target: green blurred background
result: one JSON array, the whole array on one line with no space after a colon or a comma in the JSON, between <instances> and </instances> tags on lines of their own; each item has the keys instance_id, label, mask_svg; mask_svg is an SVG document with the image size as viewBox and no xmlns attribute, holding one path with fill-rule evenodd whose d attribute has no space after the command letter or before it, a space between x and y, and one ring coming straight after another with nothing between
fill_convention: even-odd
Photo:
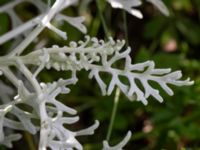
<instances>
[{"instance_id":1,"label":"green blurred background","mask_svg":"<svg viewBox=\"0 0 200 150\"><path fill-rule=\"evenodd\" d=\"M183 70L184 78L191 77L195 82L194 86L187 87L171 87L175 91L175 95L171 97L161 91L165 102L161 103L152 98L149 99L149 103L146 107L140 102L131 102L122 94L121 94L116 117L110 141L111 145L120 141L125 135L128 130L132 131L133 135L129 143L125 148L127 150L200 150L200 67L200 0L163 0L170 12L170 17L165 17L149 3L144 3L139 9L144 13L144 19L140 20L118 9L112 9L109 4L102 0L99 3L108 31L109 35L111 35L116 39L128 39L128 44L132 49L131 56L134 63L141 62L148 60L154 60L157 68L166 68L170 67L174 70ZM98 86L94 80L89 80L87 72L82 72L78 73L79 80L78 84L70 87L72 91L69 95L61 95L60 99L67 105L77 109L80 116L80 121L73 126L67 127L73 129L80 129L92 124L97 118L101 124L95 135L86 137L81 137L80 140L84 145L84 150L95 150L101 148L101 143L106 137L113 104L114 93L110 96L103 97ZM78 5L65 9L63 13L70 16L78 16L82 15L86 17L85 25L88 27L88 34L102 39L106 39L105 32L99 14L96 1L82 0ZM41 33L37 41L45 41L47 47L53 44L57 44L61 46L66 45L69 41L73 40L77 41L84 38L83 34L66 23L59 26L68 33L68 40L64 41L48 29ZM24 135L22 140L14 144L14 150L33 149L37 147L38 135L32 136L27 133L21 133ZM23 3L15 9L21 18L25 21L38 14L36 8L27 3ZM40 74L40 81L50 82L60 77L66 77L68 73L63 73L50 70ZM12 29L9 18L5 13L0 13L0 36ZM2 56L10 47L13 41L10 41L0 46ZM33 50L36 44L32 43L28 49ZM3 5L8 0L0 0L0 5ZM0 150L4 150L6 147L0 147Z\"/></svg>"}]
</instances>

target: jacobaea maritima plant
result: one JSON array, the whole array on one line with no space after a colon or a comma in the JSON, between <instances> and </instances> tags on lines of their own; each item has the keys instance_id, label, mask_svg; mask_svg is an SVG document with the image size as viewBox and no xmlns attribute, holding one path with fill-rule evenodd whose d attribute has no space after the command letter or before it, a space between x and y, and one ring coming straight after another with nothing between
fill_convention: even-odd
<instances>
[{"instance_id":1,"label":"jacobaea maritima plant","mask_svg":"<svg viewBox=\"0 0 200 150\"><path fill-rule=\"evenodd\" d=\"M64 126L67 124L73 124L79 120L79 116L73 116L77 113L74 109L64 105L56 97L60 94L66 94L70 92L69 85L76 84L78 80L76 75L78 71L84 70L88 71L90 79L95 79L99 86L103 95L110 95L117 86L130 100L140 101L147 106L149 96L152 96L160 102L164 101L158 90L148 83L149 81L157 83L168 95L174 95L168 84L179 86L194 84L189 78L185 80L181 80L182 75L180 71L171 72L171 69L156 69L153 61L147 61L143 63L136 64L132 64L130 55L130 48L123 50L125 44L125 40L114 40L110 37L108 41L100 40L86 36L84 41L70 42L69 46L60 47L56 45L49 47L40 48L28 53L24 54L23 53L30 43L34 41L41 32L46 28L51 30L63 38L67 40L67 34L51 24L52 20L59 22L63 21L67 22L84 33L86 33L86 28L82 23L85 17L71 17L61 14L60 11L76 3L79 0L56 0L52 7L40 0L16 0L11 1L0 7L0 12L6 12L11 18L13 29L0 37L0 45L13 38L18 42L22 40L18 46L14 41L12 50L4 56L0 56L0 66L1 76L5 76L17 89L17 95L10 99L10 95L15 92L11 87L7 85L2 81L0 82L1 90L6 92L0 95L3 104L0 107L0 143L8 147L12 147L12 142L20 139L22 135L15 133L15 130L20 130L27 131L32 134L40 133L39 149L44 150L48 148L63 150L71 150L73 149L82 150L83 146L77 139L78 136L92 135L99 125L98 120L89 128L77 131L71 131ZM23 22L14 11L15 6L25 1L33 4L39 9L40 15L27 22ZM137 17L142 18L141 12L133 8L142 4L141 0L106 0L115 8L120 8ZM53 81L50 83L39 82L38 75L45 69L54 69L57 71L71 71L71 78L67 79L60 78L58 81ZM126 144L131 137L131 133L129 130L127 134L120 143L113 147L109 146L108 141L103 141L103 150L121 150ZM169 14L163 3L159 0L147 0L160 9L165 15ZM111 79L109 83L105 82L100 73L107 73L111 75ZM114 67L117 61L124 61L124 66L120 69ZM14 66L22 74L21 78L10 68ZM18 105L23 104L30 106L32 110L26 110ZM125 77L129 83L124 83L120 78L120 76ZM136 80L140 82L143 87L144 91L138 85ZM19 35L24 35L25 39L18 38ZM6 114L11 114L17 118L17 120L12 117ZM34 65L37 69L32 69Z\"/></svg>"}]
</instances>

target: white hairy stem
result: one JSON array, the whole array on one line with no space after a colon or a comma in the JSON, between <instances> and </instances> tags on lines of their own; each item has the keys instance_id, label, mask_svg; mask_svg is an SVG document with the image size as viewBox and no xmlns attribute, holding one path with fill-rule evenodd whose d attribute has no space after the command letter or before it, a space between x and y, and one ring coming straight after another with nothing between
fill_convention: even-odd
<instances>
[{"instance_id":1,"label":"white hairy stem","mask_svg":"<svg viewBox=\"0 0 200 150\"><path fill-rule=\"evenodd\" d=\"M22 60L17 60L18 65L18 69L21 71L31 84L34 88L38 97L37 99L36 99L39 106L40 116L40 120L41 126L40 131L40 135L39 150L46 150L47 144L47 138L49 133L48 122L48 117L46 109L45 97L43 95L42 90L38 82L31 72L28 69L21 61Z\"/></svg>"},{"instance_id":2,"label":"white hairy stem","mask_svg":"<svg viewBox=\"0 0 200 150\"><path fill-rule=\"evenodd\" d=\"M39 22L39 21L43 19L46 13L41 13L40 15L24 23L10 31L6 33L1 36L0 37L0 45L15 37L16 37L21 34L24 33L24 32L29 30L36 26ZM2 7L0 7L0 12L8 12L12 10L11 8L12 8L18 4L24 1L27 1L33 3L31 4L35 4L34 1L35 0L24 0L22 1L17 1L11 2L7 4ZM63 4L57 11L56 13L60 12L61 11L67 7L69 7L69 6L74 4L78 1L76 0L75 0L68 2L68 0L66 0ZM37 5L38 8L39 6L40 12L42 8L41 5ZM41 32L41 30L39 33L35 32L38 34ZM44 3L39 2L42 4ZM38 31L40 30L38 29L37 29ZM34 35L35 34L31 35L34 36Z\"/></svg>"},{"instance_id":3,"label":"white hairy stem","mask_svg":"<svg viewBox=\"0 0 200 150\"><path fill-rule=\"evenodd\" d=\"M11 2L10 2L6 4L1 7L0 8L0 13L5 12L6 12L10 9L12 9L17 5L23 1L21 0L16 0Z\"/></svg>"},{"instance_id":4,"label":"white hairy stem","mask_svg":"<svg viewBox=\"0 0 200 150\"><path fill-rule=\"evenodd\" d=\"M18 83L19 79L17 78L16 77L11 70L7 67L1 67L0 69L1 69L6 77L11 81L13 85L17 88L19 87L19 81Z\"/></svg>"},{"instance_id":5,"label":"white hairy stem","mask_svg":"<svg viewBox=\"0 0 200 150\"><path fill-rule=\"evenodd\" d=\"M40 24L28 35L26 39L19 44L20 45L16 47L12 52L7 55L10 57L11 57L15 55L20 55L31 42L37 37L46 26L47 22L48 24L54 16L58 11L63 4L64 4L65 0L57 0L52 7L48 12L43 18L41 21L42 24Z\"/></svg>"}]
</instances>

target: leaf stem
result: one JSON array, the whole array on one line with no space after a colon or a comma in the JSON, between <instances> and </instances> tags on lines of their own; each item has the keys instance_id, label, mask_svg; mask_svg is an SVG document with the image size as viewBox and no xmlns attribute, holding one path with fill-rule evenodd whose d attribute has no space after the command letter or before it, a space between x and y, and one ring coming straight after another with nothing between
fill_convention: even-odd
<instances>
[{"instance_id":1,"label":"leaf stem","mask_svg":"<svg viewBox=\"0 0 200 150\"><path fill-rule=\"evenodd\" d=\"M28 132L24 132L24 135L27 142L28 146L30 150L36 150L36 147L32 137L33 136L28 133Z\"/></svg>"},{"instance_id":2,"label":"leaf stem","mask_svg":"<svg viewBox=\"0 0 200 150\"><path fill-rule=\"evenodd\" d=\"M108 130L106 138L107 141L111 140L110 139L113 128L114 123L116 116L116 114L118 106L120 96L120 92L121 93L119 88L117 88L116 91L114 100L114 104L113 107L110 121Z\"/></svg>"},{"instance_id":3,"label":"leaf stem","mask_svg":"<svg viewBox=\"0 0 200 150\"><path fill-rule=\"evenodd\" d=\"M121 92L119 88L119 86L116 90L115 95L113 108L111 116L111 118L107 134L106 139L108 142L110 139L114 123L116 116L118 105ZM126 43L127 47L129 44L128 34L127 23L126 13L124 10L123 12L124 27L124 31Z\"/></svg>"},{"instance_id":4,"label":"leaf stem","mask_svg":"<svg viewBox=\"0 0 200 150\"><path fill-rule=\"evenodd\" d=\"M107 142L108 142L111 136L113 128L114 123L116 116L116 114L118 106L120 94L120 90L121 89L117 88L115 93L114 104L112 110L111 118L110 121L107 134L106 137ZM97 5L99 14L103 27L107 40L109 38L109 34L108 29L106 25L105 19L104 19L102 11L100 7L100 0L97 0Z\"/></svg>"},{"instance_id":5,"label":"leaf stem","mask_svg":"<svg viewBox=\"0 0 200 150\"><path fill-rule=\"evenodd\" d=\"M104 31L107 39L109 38L109 34L107 26L105 20L103 16L103 14L101 6L101 2L99 2L103 0L96 0L97 4L97 7L99 15L103 28Z\"/></svg>"},{"instance_id":6,"label":"leaf stem","mask_svg":"<svg viewBox=\"0 0 200 150\"><path fill-rule=\"evenodd\" d=\"M124 30L125 38L126 42L126 46L130 45L129 44L128 32L127 23L127 16L125 11L122 12L123 18L124 24L123 22Z\"/></svg>"},{"instance_id":7,"label":"leaf stem","mask_svg":"<svg viewBox=\"0 0 200 150\"><path fill-rule=\"evenodd\" d=\"M32 41L34 41L35 38L41 33L44 28L46 28L47 24L49 23L56 13L58 13L59 9L64 3L66 1L62 0L57 0L49 11L42 19L37 27L31 32L27 38L18 45L12 52L7 55L11 57L17 55L19 55L23 52Z\"/></svg>"}]
</instances>

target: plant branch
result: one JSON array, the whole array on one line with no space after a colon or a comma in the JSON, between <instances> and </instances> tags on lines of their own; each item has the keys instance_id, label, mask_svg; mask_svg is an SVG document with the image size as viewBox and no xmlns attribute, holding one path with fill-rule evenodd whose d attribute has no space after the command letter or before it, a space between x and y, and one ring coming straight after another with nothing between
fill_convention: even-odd
<instances>
[{"instance_id":1,"label":"plant branch","mask_svg":"<svg viewBox=\"0 0 200 150\"><path fill-rule=\"evenodd\" d=\"M109 141L110 139L114 124L114 123L116 116L118 106L120 95L120 90L121 89L117 88L115 93L114 102L113 109L112 110L111 119L109 125L108 132L107 133L106 140Z\"/></svg>"}]
</instances>

